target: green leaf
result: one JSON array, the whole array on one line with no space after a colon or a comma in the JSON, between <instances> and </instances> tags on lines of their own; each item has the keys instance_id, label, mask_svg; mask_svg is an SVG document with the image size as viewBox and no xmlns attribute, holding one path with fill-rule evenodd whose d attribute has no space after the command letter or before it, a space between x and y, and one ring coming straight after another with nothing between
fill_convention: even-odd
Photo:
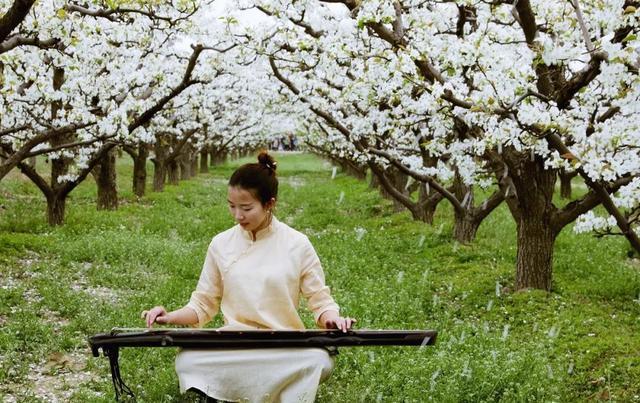
<instances>
[{"instance_id":1,"label":"green leaf","mask_svg":"<svg viewBox=\"0 0 640 403\"><path fill-rule=\"evenodd\" d=\"M622 43L624 43L638 39L636 34L628 34L622 41Z\"/></svg>"}]
</instances>

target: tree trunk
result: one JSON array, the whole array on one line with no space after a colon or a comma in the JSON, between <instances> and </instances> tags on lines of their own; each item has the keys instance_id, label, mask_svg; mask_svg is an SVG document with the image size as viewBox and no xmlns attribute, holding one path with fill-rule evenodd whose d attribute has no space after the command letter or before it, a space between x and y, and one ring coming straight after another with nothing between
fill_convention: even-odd
<instances>
[{"instance_id":1,"label":"tree trunk","mask_svg":"<svg viewBox=\"0 0 640 403\"><path fill-rule=\"evenodd\" d=\"M427 224L432 225L434 220L436 208L437 206L437 202L435 203L431 203L422 207L418 215L413 218L420 221L421 221ZM442 200L441 198L438 202Z\"/></svg>"},{"instance_id":2,"label":"tree trunk","mask_svg":"<svg viewBox=\"0 0 640 403\"><path fill-rule=\"evenodd\" d=\"M511 177L515 188L519 213L517 220L517 251L515 289L535 288L550 291L552 284L552 263L554 243L558 232L553 228L552 220L555 209L552 201L557 175L557 170L546 169L540 157L531 162L529 157L520 155L515 157L509 157L510 170L518 174Z\"/></svg>"},{"instance_id":3,"label":"tree trunk","mask_svg":"<svg viewBox=\"0 0 640 403\"><path fill-rule=\"evenodd\" d=\"M149 155L149 151L145 145L140 145L136 156L134 159L133 186L133 191L136 196L141 197L145 196L146 188L146 179L147 175L146 166L147 159Z\"/></svg>"},{"instance_id":4,"label":"tree trunk","mask_svg":"<svg viewBox=\"0 0 640 403\"><path fill-rule=\"evenodd\" d=\"M572 188L571 183L572 179L576 176L576 172L566 173L562 170L559 174L560 180L560 194L563 199L571 199L572 195Z\"/></svg>"},{"instance_id":5,"label":"tree trunk","mask_svg":"<svg viewBox=\"0 0 640 403\"><path fill-rule=\"evenodd\" d=\"M193 177L197 176L198 170L198 154L195 152L193 152L190 161L190 167L189 174L190 178L195 178Z\"/></svg>"},{"instance_id":6,"label":"tree trunk","mask_svg":"<svg viewBox=\"0 0 640 403\"><path fill-rule=\"evenodd\" d=\"M398 169L390 168L385 172L392 186L402 193L408 196L408 192L405 188L408 180L408 176L397 170ZM380 186L379 190L382 196L387 199L392 201L394 206L394 212L400 212L405 210L406 208L403 204L392 195L382 186Z\"/></svg>"},{"instance_id":7,"label":"tree trunk","mask_svg":"<svg viewBox=\"0 0 640 403\"><path fill-rule=\"evenodd\" d=\"M474 195L473 188L465 184L462 178L456 170L453 187L454 193L456 197L464 207L464 211L454 211L454 239L463 244L470 244L475 238L478 228L480 224L479 220L475 220L472 213L474 202Z\"/></svg>"},{"instance_id":8,"label":"tree trunk","mask_svg":"<svg viewBox=\"0 0 640 403\"><path fill-rule=\"evenodd\" d=\"M165 183L166 182L167 172L166 166L164 160L160 161L156 159L154 162L154 168L153 191L156 192L163 192Z\"/></svg>"},{"instance_id":9,"label":"tree trunk","mask_svg":"<svg viewBox=\"0 0 640 403\"><path fill-rule=\"evenodd\" d=\"M44 194L47 198L47 207L48 223L52 226L60 225L64 224L66 199L67 194L62 194L61 191L63 185L58 178L67 174L71 163L71 159L61 156L51 160L50 194ZM52 146L71 141L73 137L69 135L58 137L51 141Z\"/></svg>"},{"instance_id":10,"label":"tree trunk","mask_svg":"<svg viewBox=\"0 0 640 403\"><path fill-rule=\"evenodd\" d=\"M179 157L178 163L180 172L180 180L186 180L190 179L191 175L190 176L191 166L190 161L189 154L184 154Z\"/></svg>"},{"instance_id":11,"label":"tree trunk","mask_svg":"<svg viewBox=\"0 0 640 403\"><path fill-rule=\"evenodd\" d=\"M419 190L419 199L420 211L418 217L414 216L414 220L415 219L422 221L432 226L434 218L436 209L438 204L443 200L444 196L438 192L430 189L429 188L428 192L425 184L421 184Z\"/></svg>"},{"instance_id":12,"label":"tree trunk","mask_svg":"<svg viewBox=\"0 0 640 403\"><path fill-rule=\"evenodd\" d=\"M173 185L177 185L179 184L180 176L179 163L174 159L167 164L168 178L168 180L169 184Z\"/></svg>"},{"instance_id":13,"label":"tree trunk","mask_svg":"<svg viewBox=\"0 0 640 403\"><path fill-rule=\"evenodd\" d=\"M551 291L552 281L552 274L553 252L556 235L549 224L535 216L523 216L517 228L517 252L516 275L515 287L519 290L529 288L542 289L547 291Z\"/></svg>"},{"instance_id":14,"label":"tree trunk","mask_svg":"<svg viewBox=\"0 0 640 403\"><path fill-rule=\"evenodd\" d=\"M116 150L111 150L102 157L99 164L94 170L94 175L97 186L97 210L116 210L118 206L118 198L116 180Z\"/></svg>"},{"instance_id":15,"label":"tree trunk","mask_svg":"<svg viewBox=\"0 0 640 403\"><path fill-rule=\"evenodd\" d=\"M363 167L345 159L340 161L339 164L342 170L347 174L359 180L363 180L366 179L366 167Z\"/></svg>"},{"instance_id":16,"label":"tree trunk","mask_svg":"<svg viewBox=\"0 0 640 403\"><path fill-rule=\"evenodd\" d=\"M47 209L48 221L49 225L54 226L62 225L64 223L66 202L66 195L62 196L57 193L52 193L47 199Z\"/></svg>"},{"instance_id":17,"label":"tree trunk","mask_svg":"<svg viewBox=\"0 0 640 403\"><path fill-rule=\"evenodd\" d=\"M168 168L167 165L167 161L169 150L169 140L167 135L160 133L156 134L156 141L154 145L154 151L155 157L151 160L154 164L154 171L153 192L160 192L164 190L164 186L166 182Z\"/></svg>"},{"instance_id":18,"label":"tree trunk","mask_svg":"<svg viewBox=\"0 0 640 403\"><path fill-rule=\"evenodd\" d=\"M204 148L200 153L200 173L208 173L209 171L208 167L209 161L209 153Z\"/></svg>"},{"instance_id":19,"label":"tree trunk","mask_svg":"<svg viewBox=\"0 0 640 403\"><path fill-rule=\"evenodd\" d=\"M211 162L212 166L216 166L221 165L225 163L227 159L227 154L223 152L213 152L212 155Z\"/></svg>"},{"instance_id":20,"label":"tree trunk","mask_svg":"<svg viewBox=\"0 0 640 403\"><path fill-rule=\"evenodd\" d=\"M480 220L476 220L471 214L466 214L460 217L456 216L454 228L454 239L460 243L464 244L468 244L472 243L475 239L477 232L481 222Z\"/></svg>"}]
</instances>

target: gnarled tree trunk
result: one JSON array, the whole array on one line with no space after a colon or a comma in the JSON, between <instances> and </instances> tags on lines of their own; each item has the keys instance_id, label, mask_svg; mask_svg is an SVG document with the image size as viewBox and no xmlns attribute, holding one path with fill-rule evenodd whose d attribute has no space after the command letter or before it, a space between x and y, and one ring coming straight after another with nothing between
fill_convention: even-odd
<instances>
[{"instance_id":1,"label":"gnarled tree trunk","mask_svg":"<svg viewBox=\"0 0 640 403\"><path fill-rule=\"evenodd\" d=\"M166 181L167 173L165 162L166 161L162 160L153 159L154 167L153 190L155 192L163 192Z\"/></svg>"},{"instance_id":2,"label":"gnarled tree trunk","mask_svg":"<svg viewBox=\"0 0 640 403\"><path fill-rule=\"evenodd\" d=\"M197 176L198 170L198 154L194 151L191 156L190 161L190 165L189 174L190 178Z\"/></svg>"},{"instance_id":3,"label":"gnarled tree trunk","mask_svg":"<svg viewBox=\"0 0 640 403\"><path fill-rule=\"evenodd\" d=\"M187 180L191 178L191 164L188 151L184 153L178 158L178 162L180 173L180 180Z\"/></svg>"},{"instance_id":4,"label":"gnarled tree trunk","mask_svg":"<svg viewBox=\"0 0 640 403\"><path fill-rule=\"evenodd\" d=\"M535 288L550 291L552 286L552 265L554 244L558 231L554 228L552 221L555 210L552 201L557 174L556 170L546 169L539 157L532 161L527 157L521 157L510 158L510 169L517 171L518 175L512 176L512 182L517 193L517 197L519 213L516 218L517 226L517 248L515 289Z\"/></svg>"},{"instance_id":5,"label":"gnarled tree trunk","mask_svg":"<svg viewBox=\"0 0 640 403\"><path fill-rule=\"evenodd\" d=\"M146 188L146 180L147 176L146 165L149 154L149 151L146 145L139 145L137 153L134 159L133 186L133 191L136 196L141 197L145 196Z\"/></svg>"},{"instance_id":6,"label":"gnarled tree trunk","mask_svg":"<svg viewBox=\"0 0 640 403\"><path fill-rule=\"evenodd\" d=\"M475 239L479 227L482 221L475 220L474 217L468 214L463 215L456 215L453 235L455 240L463 244L468 244L472 243Z\"/></svg>"},{"instance_id":7,"label":"gnarled tree trunk","mask_svg":"<svg viewBox=\"0 0 640 403\"><path fill-rule=\"evenodd\" d=\"M154 156L152 159L154 166L153 192L163 192L166 181L168 168L167 167L167 162L169 151L169 143L168 136L159 132L156 136L156 141L154 144Z\"/></svg>"},{"instance_id":8,"label":"gnarled tree trunk","mask_svg":"<svg viewBox=\"0 0 640 403\"><path fill-rule=\"evenodd\" d=\"M169 184L173 185L177 185L179 184L180 176L179 164L177 160L175 159L171 159L168 163L167 165L168 179Z\"/></svg>"},{"instance_id":9,"label":"gnarled tree trunk","mask_svg":"<svg viewBox=\"0 0 640 403\"><path fill-rule=\"evenodd\" d=\"M419 191L419 199L418 203L420 208L418 212L414 215L414 219L422 221L430 225L433 224L435 213L437 206L444 198L441 193L432 190L427 188L426 184L421 184Z\"/></svg>"},{"instance_id":10,"label":"gnarled tree trunk","mask_svg":"<svg viewBox=\"0 0 640 403\"><path fill-rule=\"evenodd\" d=\"M473 213L474 197L474 192L472 187L465 184L456 170L453 188L455 196L460 202L464 208L463 210L454 209L454 229L453 233L454 239L463 244L469 244L474 240L481 222Z\"/></svg>"},{"instance_id":11,"label":"gnarled tree trunk","mask_svg":"<svg viewBox=\"0 0 640 403\"><path fill-rule=\"evenodd\" d=\"M405 196L409 196L409 192L406 188L408 181L408 176L405 174L394 168L388 168L386 171L386 175L389 177L391 185L401 193L405 195ZM400 202L399 200L386 190L384 186L380 186L379 190L382 196L387 199L392 201L394 206L394 211L397 212L404 211L407 207Z\"/></svg>"},{"instance_id":12,"label":"gnarled tree trunk","mask_svg":"<svg viewBox=\"0 0 640 403\"><path fill-rule=\"evenodd\" d=\"M209 165L208 167L209 161L209 153L206 149L202 149L200 153L200 173L208 173L209 171Z\"/></svg>"},{"instance_id":13,"label":"gnarled tree trunk","mask_svg":"<svg viewBox=\"0 0 640 403\"><path fill-rule=\"evenodd\" d=\"M537 216L537 214L528 214L523 211L523 215L517 226L517 247L516 278L515 285L516 289L521 289L532 288L550 291L552 286L552 274L553 252L556 235L546 219Z\"/></svg>"},{"instance_id":14,"label":"gnarled tree trunk","mask_svg":"<svg viewBox=\"0 0 640 403\"><path fill-rule=\"evenodd\" d=\"M99 164L94 169L92 173L96 181L97 189L97 210L115 210L118 206L118 199L116 179L116 153L114 148L101 157Z\"/></svg>"},{"instance_id":15,"label":"gnarled tree trunk","mask_svg":"<svg viewBox=\"0 0 640 403\"><path fill-rule=\"evenodd\" d=\"M62 225L64 223L66 202L66 196L59 193L53 193L46 196L47 204L47 216L49 225L54 226Z\"/></svg>"},{"instance_id":16,"label":"gnarled tree trunk","mask_svg":"<svg viewBox=\"0 0 640 403\"><path fill-rule=\"evenodd\" d=\"M213 150L211 153L211 164L212 166L216 166L224 164L227 160L227 156L226 152L218 150Z\"/></svg>"}]
</instances>

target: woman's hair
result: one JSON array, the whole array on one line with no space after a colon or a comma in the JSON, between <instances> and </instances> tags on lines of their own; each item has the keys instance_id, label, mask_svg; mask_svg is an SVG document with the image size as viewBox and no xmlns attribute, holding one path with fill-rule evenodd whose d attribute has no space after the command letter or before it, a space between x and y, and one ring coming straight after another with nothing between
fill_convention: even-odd
<instances>
[{"instance_id":1,"label":"woman's hair","mask_svg":"<svg viewBox=\"0 0 640 403\"><path fill-rule=\"evenodd\" d=\"M261 151L258 156L258 163L249 163L241 166L233 173L229 181L229 186L239 187L250 192L264 205L268 203L272 198L277 200L278 182L276 175L276 161L265 151Z\"/></svg>"}]
</instances>

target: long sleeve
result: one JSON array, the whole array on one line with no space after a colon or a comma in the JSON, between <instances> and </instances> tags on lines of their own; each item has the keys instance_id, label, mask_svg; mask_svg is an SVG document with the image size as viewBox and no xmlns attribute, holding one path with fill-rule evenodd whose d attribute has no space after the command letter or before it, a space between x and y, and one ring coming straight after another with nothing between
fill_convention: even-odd
<instances>
[{"instance_id":1,"label":"long sleeve","mask_svg":"<svg viewBox=\"0 0 640 403\"><path fill-rule=\"evenodd\" d=\"M196 312L198 319L198 327L202 327L211 320L218 313L223 286L219 269L216 264L213 254L213 242L209 246L201 274L195 290L192 294L189 302L187 306Z\"/></svg>"},{"instance_id":2,"label":"long sleeve","mask_svg":"<svg viewBox=\"0 0 640 403\"><path fill-rule=\"evenodd\" d=\"M305 239L302 256L302 268L300 286L300 290L304 298L307 299L309 309L313 312L316 323L323 312L330 310L339 311L339 307L332 298L330 292L330 288L326 286L324 273L319 259L313 247L309 241Z\"/></svg>"}]
</instances>

